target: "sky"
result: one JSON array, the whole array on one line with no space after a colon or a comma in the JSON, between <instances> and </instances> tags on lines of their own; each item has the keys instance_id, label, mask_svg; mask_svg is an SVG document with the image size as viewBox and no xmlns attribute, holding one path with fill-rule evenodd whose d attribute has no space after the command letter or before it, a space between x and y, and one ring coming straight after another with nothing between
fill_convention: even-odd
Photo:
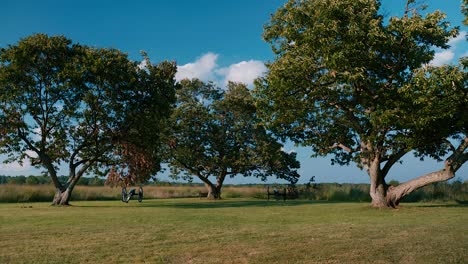
<instances>
[{"instance_id":1,"label":"sky","mask_svg":"<svg viewBox=\"0 0 468 264\"><path fill-rule=\"evenodd\" d=\"M0 47L4 47L34 33L45 33L51 35L64 35L75 42L96 47L116 48L128 53L130 58L137 61L141 60L140 51L145 50L153 62L164 60L176 61L178 65L177 79L197 77L205 81L213 81L222 86L229 81L237 81L252 85L253 80L266 72L265 63L274 59L270 46L262 40L263 25L269 21L271 14L286 2L285 0L161 0L157 1L145 0L124 1L120 0L82 0L78 1L50 0L4 0L2 4L2 25L0 29ZM330 158L310 158L311 153L309 149L288 143L284 146L286 151L296 151L301 165L299 182L306 182L314 175L317 182L360 183L369 183L368 176L354 165L346 166L331 165ZM461 0L428 0L418 1L429 5L428 12L438 9L447 14L447 19L454 26L460 26L461 34L450 41L451 48L447 50L437 50L432 65L441 65L447 63L454 63L462 56L468 56L468 46L463 36L468 30L462 24L463 17L460 11ZM420 161L409 153L402 159L404 163L395 165L387 177L401 182L442 168L443 164L428 159ZM27 162L22 166L16 163L0 164L0 175L20 175L39 174L39 170L32 169ZM382 13L389 17L403 14L405 0L382 0ZM227 179L225 183L255 183L260 181L240 176L233 179ZM457 172L457 179L468 180L468 164ZM160 175L160 179L167 179L167 175Z\"/></svg>"}]
</instances>

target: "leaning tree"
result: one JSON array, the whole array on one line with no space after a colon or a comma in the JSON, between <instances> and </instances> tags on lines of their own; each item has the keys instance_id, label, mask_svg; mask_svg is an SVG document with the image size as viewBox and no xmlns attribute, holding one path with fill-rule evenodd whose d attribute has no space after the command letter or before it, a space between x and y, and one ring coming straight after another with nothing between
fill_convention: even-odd
<instances>
[{"instance_id":1,"label":"leaning tree","mask_svg":"<svg viewBox=\"0 0 468 264\"><path fill-rule=\"evenodd\" d=\"M105 174L111 166L115 175L122 175L134 178L138 172L145 178L159 168L158 147L160 124L169 113L174 100L175 78L176 67L174 63L164 62L141 69L123 53L114 49L97 49L77 44L62 36L49 36L42 34L36 34L20 40L16 45L11 45L0 50L0 152L8 156L7 162L29 160L33 166L43 168L51 178L56 189L56 193L53 201L53 205L67 205L75 185L85 173ZM57 174L59 169L67 166L69 176L67 182L60 182Z\"/></svg>"},{"instance_id":2,"label":"leaning tree","mask_svg":"<svg viewBox=\"0 0 468 264\"><path fill-rule=\"evenodd\" d=\"M291 0L273 15L269 24L265 26L264 39L271 44L276 57L268 66L269 72L265 78L257 81L256 96L265 120L272 132L284 139L288 138L300 145L312 147L315 156L333 155L332 162L342 165L354 162L368 173L370 178L370 193L373 207L385 207L396 206L403 197L415 189L433 182L450 179L466 160L466 119L461 118L466 111L466 74L461 67L447 67L439 68L427 66L434 56L433 47L446 48L448 40L458 34L458 28L450 29L449 23L444 20L445 15L438 11L423 16L413 0L408 0L403 17L386 18L379 13L380 1L372 0L325 0L307 1ZM452 152L442 173L435 173L402 184L394 188L388 186L385 179L392 166L413 149L418 154L442 158L445 153ZM459 146L452 146L459 139Z\"/></svg>"},{"instance_id":3,"label":"leaning tree","mask_svg":"<svg viewBox=\"0 0 468 264\"><path fill-rule=\"evenodd\" d=\"M180 87L177 91L177 105L171 117L171 130L168 140L168 162L171 168L173 177L182 177L186 179L197 177L204 183L208 191L208 198L215 199L221 198L221 188L226 177L246 176L253 176L264 180L271 175L295 183L299 177L297 170L300 164L296 159L296 153L287 153L282 149L282 145L275 140L260 123L252 95L245 85L236 83L229 83L226 90L220 89L211 84L195 80L183 80Z\"/></svg>"}]
</instances>

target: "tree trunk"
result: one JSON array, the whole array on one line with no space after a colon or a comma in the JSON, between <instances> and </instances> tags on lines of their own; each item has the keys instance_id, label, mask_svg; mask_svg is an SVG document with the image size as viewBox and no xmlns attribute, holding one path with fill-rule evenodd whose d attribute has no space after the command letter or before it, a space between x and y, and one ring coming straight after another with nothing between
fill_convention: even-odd
<instances>
[{"instance_id":1,"label":"tree trunk","mask_svg":"<svg viewBox=\"0 0 468 264\"><path fill-rule=\"evenodd\" d=\"M468 155L465 151L468 147L468 138L465 137L459 146L445 162L444 169L427 174L411 180L407 182L401 184L395 187L391 186L388 189L386 193L386 202L387 206L392 207L398 206L402 198L414 191L420 188L428 185L433 183L446 181L455 177L455 173L468 159Z\"/></svg>"},{"instance_id":2,"label":"tree trunk","mask_svg":"<svg viewBox=\"0 0 468 264\"><path fill-rule=\"evenodd\" d=\"M370 177L370 195L372 200L371 205L372 207L381 208L388 207L386 196L387 194L387 185L385 181L384 176L380 168L380 160L376 158L371 163L368 168L368 173Z\"/></svg>"},{"instance_id":3,"label":"tree trunk","mask_svg":"<svg viewBox=\"0 0 468 264\"><path fill-rule=\"evenodd\" d=\"M71 197L71 192L72 194L73 187L68 187L63 191L59 189L56 189L56 192L53 200L52 205L56 205L67 206L69 205L69 201Z\"/></svg>"},{"instance_id":4,"label":"tree trunk","mask_svg":"<svg viewBox=\"0 0 468 264\"><path fill-rule=\"evenodd\" d=\"M218 189L216 185L212 184L209 184L205 183L205 187L207 188L208 193L207 198L210 199L220 199L220 189Z\"/></svg>"},{"instance_id":5,"label":"tree trunk","mask_svg":"<svg viewBox=\"0 0 468 264\"><path fill-rule=\"evenodd\" d=\"M414 191L420 188L433 183L446 181L451 179L455 177L455 172L459 168L454 168L450 162L446 161L444 169L427 174L409 181L401 184L395 187L391 187L388 191L387 196L387 202L390 206L394 207L398 205L402 198Z\"/></svg>"},{"instance_id":6,"label":"tree trunk","mask_svg":"<svg viewBox=\"0 0 468 264\"><path fill-rule=\"evenodd\" d=\"M401 199L413 191L418 189L429 184L439 182L446 181L455 177L455 173L468 159L468 155L465 151L468 147L468 136L462 139L460 146L454 150L452 154L445 162L444 169L424 175L415 179L409 181L401 184L395 187L391 187L388 192L387 197L387 202L390 206L394 207L398 205Z\"/></svg>"},{"instance_id":7,"label":"tree trunk","mask_svg":"<svg viewBox=\"0 0 468 264\"><path fill-rule=\"evenodd\" d=\"M74 188L81 177L84 173L89 167L91 163L86 163L76 174L75 171L76 167L71 167L70 175L65 187L56 187L56 193L53 200L52 205L69 205L70 197L71 199L71 194Z\"/></svg>"},{"instance_id":8,"label":"tree trunk","mask_svg":"<svg viewBox=\"0 0 468 264\"><path fill-rule=\"evenodd\" d=\"M371 206L377 208L381 208L388 207L387 200L386 201L387 192L386 187L387 189L385 182L378 182L374 184L374 187L371 183L370 194L372 200L371 205Z\"/></svg>"},{"instance_id":9,"label":"tree trunk","mask_svg":"<svg viewBox=\"0 0 468 264\"><path fill-rule=\"evenodd\" d=\"M207 177L204 177L199 174L198 175L199 178L203 181L208 192L207 198L210 199L221 199L221 191L224 180L227 174L226 170L224 170L217 178L216 185L209 181Z\"/></svg>"},{"instance_id":10,"label":"tree trunk","mask_svg":"<svg viewBox=\"0 0 468 264\"><path fill-rule=\"evenodd\" d=\"M215 190L217 195L216 199L221 199L221 191L224 180L227 174L228 173L224 170L219 176L216 183Z\"/></svg>"}]
</instances>

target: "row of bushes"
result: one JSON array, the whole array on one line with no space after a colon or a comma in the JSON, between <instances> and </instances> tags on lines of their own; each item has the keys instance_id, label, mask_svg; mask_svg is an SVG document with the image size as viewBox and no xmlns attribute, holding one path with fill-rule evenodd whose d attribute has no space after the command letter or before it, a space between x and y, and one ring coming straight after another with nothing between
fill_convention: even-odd
<instances>
[{"instance_id":1,"label":"row of bushes","mask_svg":"<svg viewBox=\"0 0 468 264\"><path fill-rule=\"evenodd\" d=\"M299 185L297 188L299 195L299 199L325 201L339 201L370 202L369 189L369 185L365 184L342 184L324 183L310 187L306 185ZM468 201L468 182L455 181L451 183L438 183L430 185L415 191L403 199L403 202L436 201L451 201L455 200ZM0 186L0 202L46 202L51 201L54 194L54 187L51 185L30 185L4 184ZM205 192L205 187L198 185L160 186L152 185L144 186L144 199L151 199L172 198L187 197L198 197L199 192ZM72 195L72 201L87 200L116 200L120 199L120 188L114 188L102 186L77 186ZM248 198L267 199L267 185L251 185L249 186L227 186L222 189L222 198ZM270 191L274 188L281 190L288 186L278 185L270 186Z\"/></svg>"}]
</instances>

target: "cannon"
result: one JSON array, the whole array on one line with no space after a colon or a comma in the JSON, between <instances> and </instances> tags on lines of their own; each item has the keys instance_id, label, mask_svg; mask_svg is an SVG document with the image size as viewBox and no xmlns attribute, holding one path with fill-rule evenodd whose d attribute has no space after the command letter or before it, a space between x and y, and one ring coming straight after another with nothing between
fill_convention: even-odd
<instances>
[{"instance_id":1,"label":"cannon","mask_svg":"<svg viewBox=\"0 0 468 264\"><path fill-rule=\"evenodd\" d=\"M139 186L138 194L137 192L136 194L136 189L131 189L128 193L127 191L125 185L122 189L121 198L122 202L128 203L131 199L134 196L138 196L138 202L142 202L143 198L143 190L142 186Z\"/></svg>"}]
</instances>

